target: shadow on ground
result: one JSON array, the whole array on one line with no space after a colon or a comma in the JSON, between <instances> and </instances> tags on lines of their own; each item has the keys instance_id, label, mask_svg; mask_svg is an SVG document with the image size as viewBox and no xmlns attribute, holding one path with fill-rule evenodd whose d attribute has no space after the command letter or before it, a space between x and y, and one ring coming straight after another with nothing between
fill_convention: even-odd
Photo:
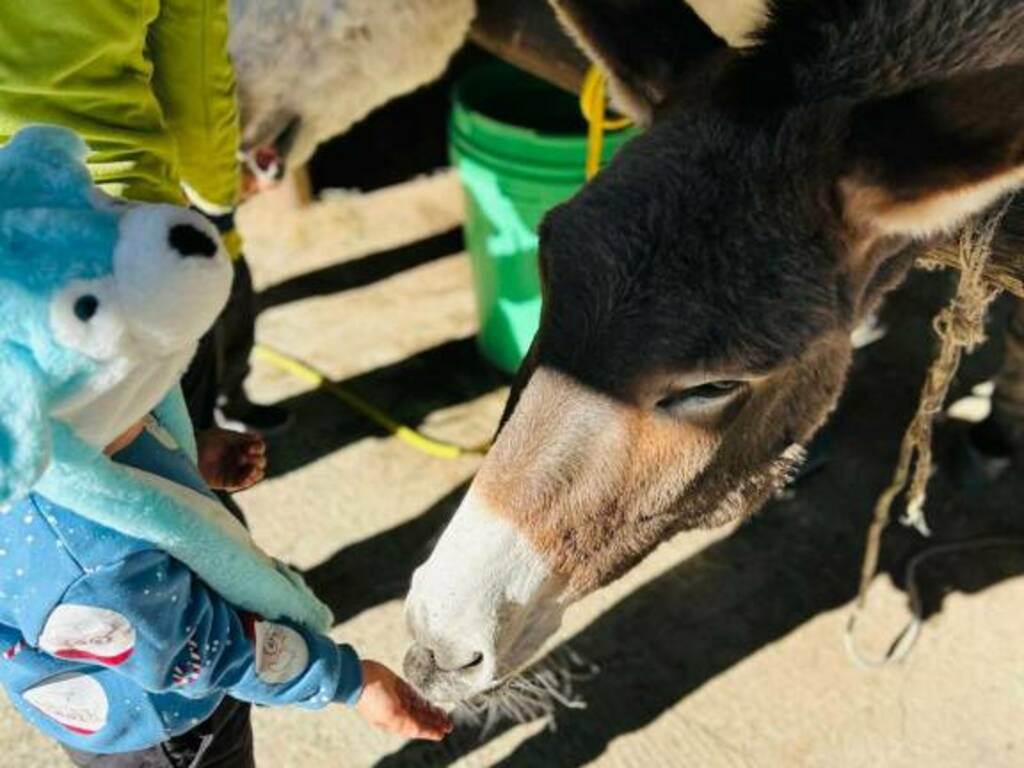
<instances>
[{"instance_id":1,"label":"shadow on ground","mask_svg":"<svg viewBox=\"0 0 1024 768\"><path fill-rule=\"evenodd\" d=\"M464 246L461 228L457 228L416 242L312 271L268 287L261 291L256 299L259 312L288 303L308 298L329 295L366 286L385 279L401 272L462 251Z\"/></svg>"},{"instance_id":2,"label":"shadow on ground","mask_svg":"<svg viewBox=\"0 0 1024 768\"><path fill-rule=\"evenodd\" d=\"M868 519L876 496L888 481L900 436L914 408L929 350L927 320L944 296L945 284L940 278L916 276L885 312L893 331L884 341L862 353L834 424L831 452L825 468L804 481L790 500L776 502L733 533L630 594L570 640L567 646L601 668L601 674L577 686L586 710L562 710L557 716L557 731L545 730L523 742L500 766L580 766L600 756L612 740L642 728L716 676L825 611L840 607L854 597ZM939 480L933 485L930 518L935 537L928 541L907 530L891 527L885 539L882 567L898 584L909 557L936 543L1000 532L1024 533L1018 509L1024 494L1024 475L1017 466L996 483L972 495L960 495ZM942 596L952 591L975 592L1024 571L1024 551L1008 548L997 555L952 556L922 570L920 580L930 612L940 609ZM445 765L481 746L481 736L465 728L440 745L413 743L377 762L378 768ZM990 373L996 363L990 351L968 362L957 385L960 390Z\"/></svg>"},{"instance_id":3,"label":"shadow on ground","mask_svg":"<svg viewBox=\"0 0 1024 768\"><path fill-rule=\"evenodd\" d=\"M337 383L346 389L369 400L377 407L408 426L418 427L432 412L472 400L506 385L508 380L484 361L480 355L473 336L447 342L421 352L404 360ZM269 476L274 477L286 474L359 440L369 437L387 437L385 431L323 390L313 390L275 403L288 409L295 416L295 425L286 432L269 439L271 458Z\"/></svg>"},{"instance_id":4,"label":"shadow on ground","mask_svg":"<svg viewBox=\"0 0 1024 768\"><path fill-rule=\"evenodd\" d=\"M426 559L436 538L453 514L467 487L468 482L457 487L440 499L425 512L410 521L343 548L326 561L305 572L304 577L314 592L332 608L337 622L344 622L377 605L403 597L408 590L412 569Z\"/></svg>"}]
</instances>

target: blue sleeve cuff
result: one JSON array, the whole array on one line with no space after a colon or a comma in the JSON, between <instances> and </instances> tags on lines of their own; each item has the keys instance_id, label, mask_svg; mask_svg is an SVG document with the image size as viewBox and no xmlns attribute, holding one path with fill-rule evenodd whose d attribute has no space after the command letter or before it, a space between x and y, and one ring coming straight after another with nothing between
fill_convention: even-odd
<instances>
[{"instance_id":1,"label":"blue sleeve cuff","mask_svg":"<svg viewBox=\"0 0 1024 768\"><path fill-rule=\"evenodd\" d=\"M354 706L361 696L363 689L363 678L361 661L353 648L345 643L338 646L341 665L339 676L339 681L334 700L336 702Z\"/></svg>"}]
</instances>

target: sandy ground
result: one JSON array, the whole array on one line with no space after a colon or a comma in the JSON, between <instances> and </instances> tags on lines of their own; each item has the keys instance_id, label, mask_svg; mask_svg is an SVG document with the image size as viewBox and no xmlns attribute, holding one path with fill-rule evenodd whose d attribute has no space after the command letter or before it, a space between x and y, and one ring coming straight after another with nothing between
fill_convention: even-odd
<instances>
[{"instance_id":1,"label":"sandy ground","mask_svg":"<svg viewBox=\"0 0 1024 768\"><path fill-rule=\"evenodd\" d=\"M855 586L866 521L915 397L927 350L925 323L943 290L940 278L916 278L887 308L890 336L860 355L835 426L828 465L755 519L734 529L683 535L663 546L628 577L575 607L553 646L571 650L601 671L577 681L576 692L588 706L485 734L466 727L442 747L411 744L370 731L349 711L260 710L254 717L260 765L281 768L459 765L464 766L828 766L1008 767L1024 765L1024 647L1021 643L1024 558L1019 545L941 561L921 571L929 620L910 660L897 668L868 672L849 663L840 637ZM503 404L504 382L480 361L473 346L474 314L467 260L459 251L461 204L454 178L443 174L366 195L336 194L297 215L269 198L249 206L242 217L257 282L265 291L259 338L315 365L409 423L445 438L471 444L488 438ZM423 455L369 425L336 401L260 363L252 382L257 399L287 403L298 414L297 428L272 444L275 476L240 498L261 544L302 568L340 617L334 636L397 667L406 643L400 602L406 583L476 467L476 459L445 461ZM1022 475L1018 467L1001 481L975 493L957 493L937 479L932 520L938 540L1021 529ZM4 703L0 708L0 765L10 768L61 766L60 753L21 723ZM876 581L863 641L880 649L907 617L905 594L885 575ZM907 557L924 546L916 536L898 530L886 539L885 566L899 584ZM987 375L992 355L971 359L958 388ZM956 428L942 431L947 448Z\"/></svg>"}]
</instances>

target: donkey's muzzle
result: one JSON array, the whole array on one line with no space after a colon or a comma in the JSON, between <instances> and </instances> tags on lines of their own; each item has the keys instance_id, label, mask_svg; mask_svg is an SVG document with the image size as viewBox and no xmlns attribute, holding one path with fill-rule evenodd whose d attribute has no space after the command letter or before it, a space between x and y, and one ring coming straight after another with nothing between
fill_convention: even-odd
<instances>
[{"instance_id":1,"label":"donkey's muzzle","mask_svg":"<svg viewBox=\"0 0 1024 768\"><path fill-rule=\"evenodd\" d=\"M437 650L417 642L408 649L403 662L403 674L418 690L431 699L449 702L461 700L477 692L484 681L488 679L493 665L488 662L488 655L480 651L462 651L452 648Z\"/></svg>"}]
</instances>

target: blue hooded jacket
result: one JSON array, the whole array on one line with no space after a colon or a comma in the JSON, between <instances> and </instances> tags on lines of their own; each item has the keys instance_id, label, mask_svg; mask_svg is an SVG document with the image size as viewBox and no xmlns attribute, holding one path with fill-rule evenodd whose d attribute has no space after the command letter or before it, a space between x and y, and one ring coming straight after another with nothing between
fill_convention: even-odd
<instances>
[{"instance_id":1,"label":"blue hooded jacket","mask_svg":"<svg viewBox=\"0 0 1024 768\"><path fill-rule=\"evenodd\" d=\"M353 649L284 621L270 622L235 609L177 560L148 543L105 528L35 493L0 512L0 681L21 713L41 731L77 749L108 754L146 748L189 730L210 716L225 695L259 704L320 708L332 702L354 703L361 691L361 666ZM154 417L148 417L144 433L114 457L118 463L150 472L212 498L192 461Z\"/></svg>"}]
</instances>

